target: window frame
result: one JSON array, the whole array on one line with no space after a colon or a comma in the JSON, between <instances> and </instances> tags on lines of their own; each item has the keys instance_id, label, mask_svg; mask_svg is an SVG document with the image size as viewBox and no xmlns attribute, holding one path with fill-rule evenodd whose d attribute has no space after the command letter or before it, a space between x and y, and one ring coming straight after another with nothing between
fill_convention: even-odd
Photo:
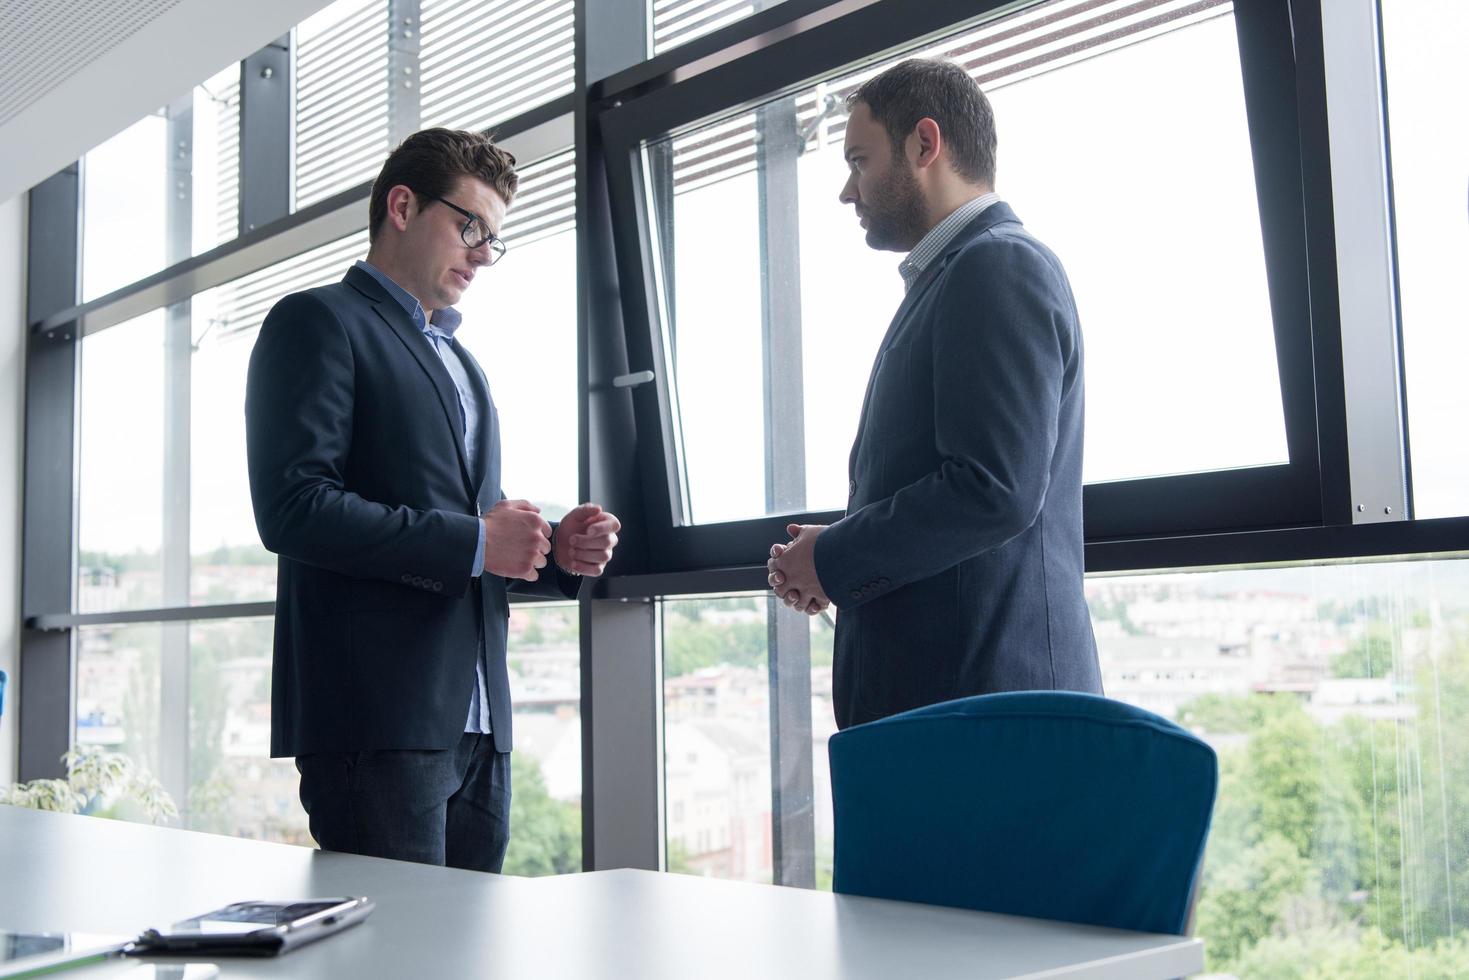
<instances>
[{"instance_id":1,"label":"window frame","mask_svg":"<svg viewBox=\"0 0 1469 980\"><path fill-rule=\"evenodd\" d=\"M1302 115L1315 109L1310 46L1320 37L1293 20L1294 9L1261 0L1235 0L1235 14L1290 462L1285 464L1092 484L1084 488L1087 541L1321 525L1343 509L1345 464L1333 433L1344 428L1342 394L1316 379L1341 375L1329 338L1339 335L1334 264L1313 261L1331 232L1331 199L1325 149L1303 139ZM788 0L790 21L783 29L750 22L746 32L757 30L730 60L701 66L702 40L712 45L732 28L692 43L691 59L653 79L627 72L631 92L606 94L607 106L599 117L604 138L630 370L653 370L654 382L633 391L639 432L654 436L639 442L649 524L650 572L763 563L766 542L780 538L787 523L830 523L840 511L804 511L715 524L684 524L672 386L666 371L643 145L721 115L746 110L847 66L875 60L1019 8L1015 3L943 0L915 9L899 0L834 5L808 30L792 30L809 12ZM881 52L870 49L877 36L888 42Z\"/></svg>"}]
</instances>

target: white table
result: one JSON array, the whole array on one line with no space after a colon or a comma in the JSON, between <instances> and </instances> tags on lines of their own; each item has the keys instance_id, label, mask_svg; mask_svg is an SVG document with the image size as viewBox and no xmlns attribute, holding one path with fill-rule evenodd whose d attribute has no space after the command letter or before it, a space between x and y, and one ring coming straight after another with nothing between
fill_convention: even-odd
<instances>
[{"instance_id":1,"label":"white table","mask_svg":"<svg viewBox=\"0 0 1469 980\"><path fill-rule=\"evenodd\" d=\"M1179 977L1203 970L1201 941L851 896L633 870L608 871L535 879L505 877L82 817L35 812L0 806L0 929L132 934L241 900L368 895L378 904L368 922L275 960L220 960L222 978L469 978L767 978L1068 977L1127 980ZM118 973L118 965L101 965L61 975L96 980Z\"/></svg>"}]
</instances>

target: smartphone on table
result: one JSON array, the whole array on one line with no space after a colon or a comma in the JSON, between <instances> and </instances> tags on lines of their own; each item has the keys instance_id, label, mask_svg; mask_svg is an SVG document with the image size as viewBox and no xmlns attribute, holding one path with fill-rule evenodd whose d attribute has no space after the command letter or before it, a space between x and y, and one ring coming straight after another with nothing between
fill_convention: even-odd
<instances>
[{"instance_id":1,"label":"smartphone on table","mask_svg":"<svg viewBox=\"0 0 1469 980\"><path fill-rule=\"evenodd\" d=\"M176 923L166 931L151 929L143 933L128 953L147 955L177 953L229 956L274 956L336 933L364 920L374 908L373 900L363 897L287 901L252 901L240 902Z\"/></svg>"}]
</instances>

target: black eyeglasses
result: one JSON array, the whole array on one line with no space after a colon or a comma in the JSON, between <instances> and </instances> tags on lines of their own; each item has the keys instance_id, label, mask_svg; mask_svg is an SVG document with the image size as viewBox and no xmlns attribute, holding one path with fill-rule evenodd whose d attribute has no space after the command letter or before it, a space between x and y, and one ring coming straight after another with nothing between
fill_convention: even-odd
<instances>
[{"instance_id":1,"label":"black eyeglasses","mask_svg":"<svg viewBox=\"0 0 1469 980\"><path fill-rule=\"evenodd\" d=\"M425 194L424 196L443 204L467 218L459 233L463 242L468 248L476 249L488 243L490 248L489 264L493 264L505 255L506 249L505 243L489 229L487 222L476 214L435 195Z\"/></svg>"}]
</instances>

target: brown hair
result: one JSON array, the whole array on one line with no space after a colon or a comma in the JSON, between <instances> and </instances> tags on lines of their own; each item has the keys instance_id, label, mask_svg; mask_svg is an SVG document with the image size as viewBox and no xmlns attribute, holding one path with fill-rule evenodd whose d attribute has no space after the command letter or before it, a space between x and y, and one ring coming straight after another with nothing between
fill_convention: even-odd
<instances>
[{"instance_id":1,"label":"brown hair","mask_svg":"<svg viewBox=\"0 0 1469 980\"><path fill-rule=\"evenodd\" d=\"M925 116L937 122L955 172L972 183L994 184L997 141L993 108L975 80L961 66L941 60L909 59L868 80L846 98L848 108L862 102L886 131L896 154L902 155L907 137Z\"/></svg>"},{"instance_id":2,"label":"brown hair","mask_svg":"<svg viewBox=\"0 0 1469 980\"><path fill-rule=\"evenodd\" d=\"M373 184L369 213L369 237L374 240L386 216L388 192L396 185L405 185L413 190L421 206L426 205L428 195L440 197L450 194L459 178L465 176L477 178L494 189L509 206L518 186L514 156L494 143L490 137L473 132L433 127L410 135L389 155Z\"/></svg>"}]
</instances>

